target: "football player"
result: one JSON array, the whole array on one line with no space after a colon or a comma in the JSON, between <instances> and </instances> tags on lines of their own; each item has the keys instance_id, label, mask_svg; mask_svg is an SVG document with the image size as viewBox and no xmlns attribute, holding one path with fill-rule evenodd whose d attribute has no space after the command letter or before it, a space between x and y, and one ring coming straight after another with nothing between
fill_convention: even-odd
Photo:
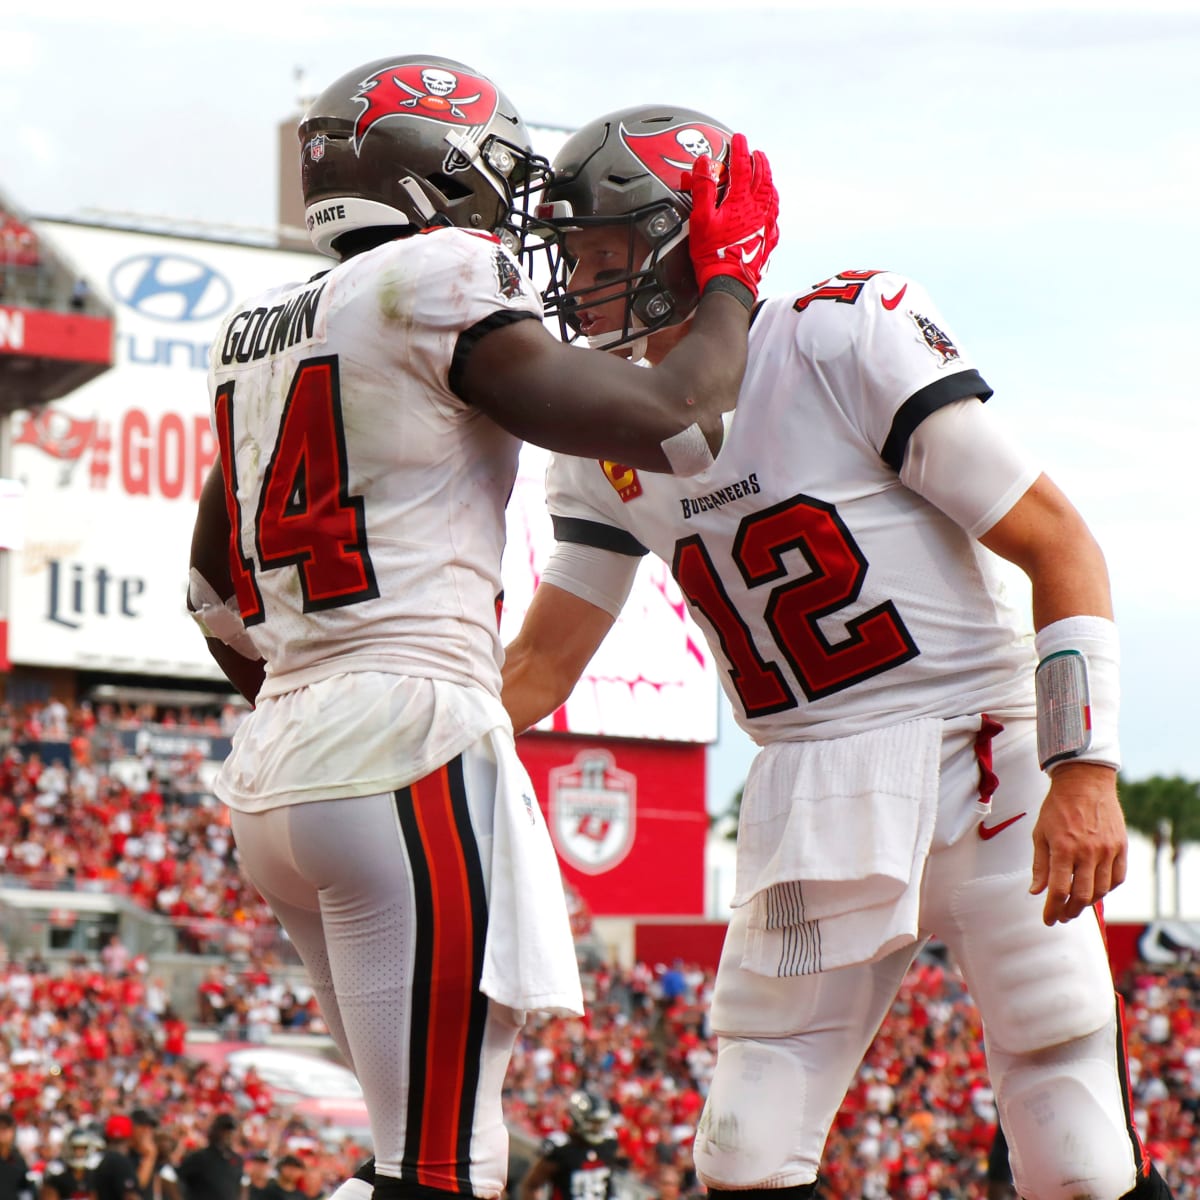
<instances>
[{"instance_id":1,"label":"football player","mask_svg":"<svg viewBox=\"0 0 1200 1200\"><path fill-rule=\"evenodd\" d=\"M694 1146L698 1174L711 1191L775 1198L813 1196L826 1135L851 1080L923 939L935 933L954 953L985 1021L988 1059L1019 1193L1030 1200L1167 1196L1130 1121L1120 1023L1096 903L1126 875L1126 833L1116 794L1118 650L1105 559L1077 510L994 418L988 385L920 283L891 271L850 269L756 305L742 390L714 464L692 479L609 470L593 459L556 454L548 470L548 501L558 542L505 664L505 700L518 732L562 705L616 617L646 551L663 558L711 648L738 723L760 746L741 799L736 890L710 1012L719 1056ZM693 211L686 166L693 154L721 158L731 141L726 125L688 108L629 107L584 125L559 151L540 214L557 231L559 256L546 303L566 334L657 362L685 335L698 309L685 246ZM1016 564L1030 579L1036 643L1008 608L992 555Z\"/></svg>"},{"instance_id":2,"label":"football player","mask_svg":"<svg viewBox=\"0 0 1200 1200\"><path fill-rule=\"evenodd\" d=\"M97 1195L96 1166L100 1158L102 1143L98 1137L86 1130L77 1130L70 1133L66 1139L62 1164L52 1165L47 1172L39 1190L39 1200L96 1200Z\"/></svg>"},{"instance_id":3,"label":"football player","mask_svg":"<svg viewBox=\"0 0 1200 1200\"><path fill-rule=\"evenodd\" d=\"M504 1186L508 1143L501 1112L501 1084L524 1011L581 1012L580 987L557 862L499 699L501 654L496 621L505 512L522 437L567 452L619 457L646 469L694 473L711 463L742 376L749 312L775 233L777 199L766 160L740 142L730 163L700 162L692 184L706 232L692 232L694 268L703 292L687 345L653 371L565 345L543 327L541 298L518 263L530 201L546 173L511 102L485 75L447 58L407 56L376 60L341 77L313 101L298 128L307 223L315 247L337 261L328 271L248 300L225 320L212 349L209 385L220 460L203 489L193 541L189 601L214 657L256 708L239 730L215 790L230 807L241 864L299 949L333 1037L362 1082L374 1133L376 1200L440 1193L497 1197Z\"/></svg>"},{"instance_id":4,"label":"football player","mask_svg":"<svg viewBox=\"0 0 1200 1200\"><path fill-rule=\"evenodd\" d=\"M549 1187L549 1200L609 1200L614 1194L614 1171L618 1157L618 1144L612 1129L613 1112L608 1100L594 1088L582 1088L573 1092L567 1101L570 1130L552 1133L542 1144L539 1155L522 1178L518 1190L518 1200L537 1200Z\"/></svg>"}]
</instances>

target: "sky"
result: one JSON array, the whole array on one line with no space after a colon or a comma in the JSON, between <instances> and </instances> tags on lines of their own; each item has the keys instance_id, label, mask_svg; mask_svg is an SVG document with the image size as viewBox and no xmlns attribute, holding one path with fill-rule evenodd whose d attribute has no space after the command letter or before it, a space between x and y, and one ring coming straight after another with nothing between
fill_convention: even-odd
<instances>
[{"instance_id":1,"label":"sky","mask_svg":"<svg viewBox=\"0 0 1200 1200\"><path fill-rule=\"evenodd\" d=\"M770 156L781 197L781 241L764 286L765 293L803 289L843 269L898 270L921 281L996 393L992 403L1086 517L1107 555L1123 651L1122 742L1127 776L1200 775L1196 682L1200 669L1200 485L1194 459L1200 444L1200 391L1194 366L1200 334L1200 3L879 3L501 5L217 0L194 6L60 0L44 9L0 3L0 120L5 131L0 187L37 216L164 215L247 228L274 224L276 126L295 112L301 92L314 92L361 63L390 54L433 53L457 59L496 80L530 123L570 127L627 104L664 101L697 108L742 131ZM710 756L709 809L727 808L754 751L722 702L722 736Z\"/></svg>"}]
</instances>

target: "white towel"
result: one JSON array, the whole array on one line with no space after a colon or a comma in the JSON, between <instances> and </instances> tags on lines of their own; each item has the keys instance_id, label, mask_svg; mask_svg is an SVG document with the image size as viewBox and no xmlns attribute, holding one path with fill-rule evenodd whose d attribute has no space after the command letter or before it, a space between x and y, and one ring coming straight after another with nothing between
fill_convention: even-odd
<instances>
[{"instance_id":1,"label":"white towel","mask_svg":"<svg viewBox=\"0 0 1200 1200\"><path fill-rule=\"evenodd\" d=\"M485 943L481 988L488 997L515 1010L538 1010L557 1015L582 1015L584 1008L576 955L557 856L528 776L520 762L508 729L497 729L491 732L498 774L490 886L488 931Z\"/></svg>"},{"instance_id":2,"label":"white towel","mask_svg":"<svg viewBox=\"0 0 1200 1200\"><path fill-rule=\"evenodd\" d=\"M743 794L737 849L737 882L732 906L751 905L742 967L758 974L777 977L808 974L876 959L917 939L920 884L936 821L942 721L923 719L838 739L770 744L753 763Z\"/></svg>"}]
</instances>

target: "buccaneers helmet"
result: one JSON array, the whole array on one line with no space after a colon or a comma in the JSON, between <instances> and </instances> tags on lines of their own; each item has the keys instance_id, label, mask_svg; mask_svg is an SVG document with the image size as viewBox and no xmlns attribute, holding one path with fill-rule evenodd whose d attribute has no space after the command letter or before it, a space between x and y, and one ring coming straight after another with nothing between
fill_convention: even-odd
<instances>
[{"instance_id":1,"label":"buccaneers helmet","mask_svg":"<svg viewBox=\"0 0 1200 1200\"><path fill-rule=\"evenodd\" d=\"M439 56L408 56L379 59L349 72L324 90L309 107L299 125L302 185L309 236L318 251L338 258L337 240L351 231L381 227L422 228L442 223L496 234L515 252L520 252L530 194L542 185L549 163L533 154L525 124L509 100L491 81L463 64Z\"/></svg>"},{"instance_id":2,"label":"buccaneers helmet","mask_svg":"<svg viewBox=\"0 0 1200 1200\"><path fill-rule=\"evenodd\" d=\"M613 1115L612 1109L607 1099L599 1092L589 1089L575 1090L569 1097L567 1105L573 1133L585 1140L594 1144L603 1143L610 1135L610 1125Z\"/></svg>"},{"instance_id":3,"label":"buccaneers helmet","mask_svg":"<svg viewBox=\"0 0 1200 1200\"><path fill-rule=\"evenodd\" d=\"M620 294L626 301L624 328L590 339L590 345L608 348L629 343L660 328L677 324L689 317L700 299L687 245L692 199L687 188L695 159L704 154L722 166L727 163L731 133L724 125L694 110L664 105L628 107L586 124L567 141L552 162L552 178L536 211L539 230L551 245L550 282L545 294L546 316L558 315L565 341L579 337L579 314L592 304L611 303ZM569 281L573 268L569 232L599 226L622 226L629 232L625 273L606 271L604 284L572 292ZM624 292L613 294L617 284L624 284Z\"/></svg>"}]
</instances>

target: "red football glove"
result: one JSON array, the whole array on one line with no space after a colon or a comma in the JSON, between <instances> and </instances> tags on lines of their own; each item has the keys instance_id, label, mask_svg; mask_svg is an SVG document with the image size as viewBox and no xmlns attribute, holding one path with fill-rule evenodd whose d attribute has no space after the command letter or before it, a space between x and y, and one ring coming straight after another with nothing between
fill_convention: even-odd
<instances>
[{"instance_id":1,"label":"red football glove","mask_svg":"<svg viewBox=\"0 0 1200 1200\"><path fill-rule=\"evenodd\" d=\"M778 241L778 195L773 183L769 163L761 151L750 152L745 135L734 134L731 141L728 168L728 187L719 206L716 197L721 167L705 155L696 159L689 182L693 200L689 239L691 259L701 294L714 279L724 276L743 286L750 295L738 297L753 304L765 265ZM738 295L741 289L722 287Z\"/></svg>"}]
</instances>

